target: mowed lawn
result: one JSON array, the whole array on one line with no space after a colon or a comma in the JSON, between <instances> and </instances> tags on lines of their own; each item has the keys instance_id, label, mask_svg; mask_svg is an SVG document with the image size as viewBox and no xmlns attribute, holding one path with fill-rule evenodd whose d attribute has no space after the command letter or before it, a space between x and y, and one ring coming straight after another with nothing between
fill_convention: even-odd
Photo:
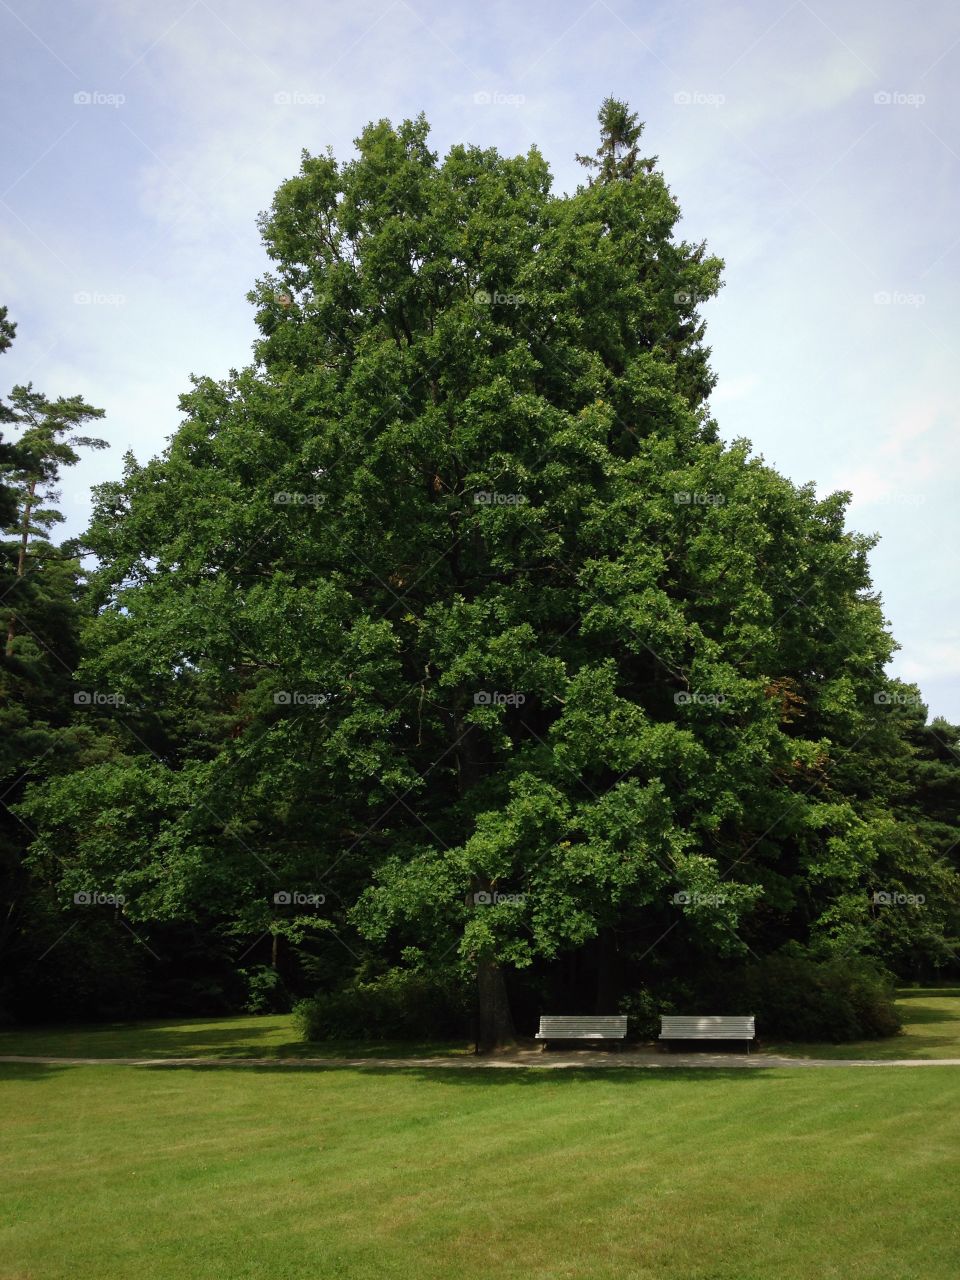
<instances>
[{"instance_id":1,"label":"mowed lawn","mask_svg":"<svg viewBox=\"0 0 960 1280\"><path fill-rule=\"evenodd\" d=\"M956 1208L960 1194L960 1067L692 1071L578 1070L569 1072L256 1066L142 1067L3 1064L0 1068L0 1279L5 1280L246 1280L490 1280L631 1280L954 1280L960 1271Z\"/></svg>"},{"instance_id":2,"label":"mowed lawn","mask_svg":"<svg viewBox=\"0 0 960 1280\"><path fill-rule=\"evenodd\" d=\"M960 1275L960 1235L954 1226L960 1182L960 1067L637 1071L615 1067L564 1072L242 1065L242 1058L332 1054L462 1054L468 1045L302 1044L288 1016L171 1021L0 1032L0 1053L90 1057L230 1057L237 1066L151 1067L0 1064L0 1280L337 1280L519 1278L526 1280L830 1280L933 1280ZM903 1036L855 1045L766 1045L766 1049L822 1057L960 1057L960 991L941 988L902 991Z\"/></svg>"}]
</instances>

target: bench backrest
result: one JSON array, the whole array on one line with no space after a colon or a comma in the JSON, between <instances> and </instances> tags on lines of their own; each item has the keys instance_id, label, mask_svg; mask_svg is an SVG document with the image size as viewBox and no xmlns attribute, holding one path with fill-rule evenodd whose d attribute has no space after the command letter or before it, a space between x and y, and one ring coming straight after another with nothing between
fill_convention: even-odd
<instances>
[{"instance_id":1,"label":"bench backrest","mask_svg":"<svg viewBox=\"0 0 960 1280\"><path fill-rule=\"evenodd\" d=\"M669 1038L738 1039L755 1037L755 1016L671 1016L661 1015L661 1038Z\"/></svg>"},{"instance_id":2,"label":"bench backrest","mask_svg":"<svg viewBox=\"0 0 960 1280\"><path fill-rule=\"evenodd\" d=\"M627 1035L627 1015L580 1016L576 1015L543 1015L540 1019L539 1035L543 1037L553 1035L564 1035L571 1038L617 1037Z\"/></svg>"}]
</instances>

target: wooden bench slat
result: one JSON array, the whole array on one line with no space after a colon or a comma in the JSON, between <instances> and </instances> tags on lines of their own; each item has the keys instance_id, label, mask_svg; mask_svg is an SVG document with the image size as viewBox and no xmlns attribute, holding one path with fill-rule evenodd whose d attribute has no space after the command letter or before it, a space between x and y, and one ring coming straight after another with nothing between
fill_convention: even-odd
<instances>
[{"instance_id":1,"label":"wooden bench slat","mask_svg":"<svg viewBox=\"0 0 960 1280\"><path fill-rule=\"evenodd\" d=\"M539 1030L536 1039L621 1039L625 1037L627 1029L627 1017L623 1015L541 1015Z\"/></svg>"},{"instance_id":2,"label":"wooden bench slat","mask_svg":"<svg viewBox=\"0 0 960 1280\"><path fill-rule=\"evenodd\" d=\"M679 1015L661 1015L660 1040L681 1039L755 1039L755 1017L742 1015L703 1015L699 1016Z\"/></svg>"},{"instance_id":3,"label":"wooden bench slat","mask_svg":"<svg viewBox=\"0 0 960 1280\"><path fill-rule=\"evenodd\" d=\"M569 1026L578 1026L617 1027L623 1025L623 1019L617 1018L602 1018L591 1019L585 1018L573 1019L550 1017L542 1017L540 1023L546 1025Z\"/></svg>"}]
</instances>

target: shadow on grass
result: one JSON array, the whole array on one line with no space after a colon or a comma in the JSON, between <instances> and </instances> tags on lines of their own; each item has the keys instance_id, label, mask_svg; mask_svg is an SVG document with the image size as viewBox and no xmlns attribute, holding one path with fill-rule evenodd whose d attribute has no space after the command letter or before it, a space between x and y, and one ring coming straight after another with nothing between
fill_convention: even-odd
<instances>
[{"instance_id":1,"label":"shadow on grass","mask_svg":"<svg viewBox=\"0 0 960 1280\"><path fill-rule=\"evenodd\" d=\"M307 1063L284 1065L257 1064L244 1070L251 1075L289 1075L345 1073L366 1076L413 1079L445 1085L463 1084L472 1087L541 1086L545 1085L562 1087L577 1083L600 1082L641 1087L644 1082L685 1080L703 1082L710 1079L744 1082L765 1079L776 1074L777 1069L749 1070L734 1068L706 1068L680 1067L668 1069L622 1068L580 1066L558 1069L472 1067L467 1069L451 1067L425 1067L349 1066L338 1064ZM234 1064L217 1063L175 1064L153 1064L138 1069L165 1072L209 1072L234 1070Z\"/></svg>"},{"instance_id":2,"label":"shadow on grass","mask_svg":"<svg viewBox=\"0 0 960 1280\"><path fill-rule=\"evenodd\" d=\"M960 1009L951 1011L939 1009L929 1005L918 1004L913 1007L901 1010L902 1021L905 1026L923 1025L939 1022L948 1022L960 1025Z\"/></svg>"},{"instance_id":3,"label":"shadow on grass","mask_svg":"<svg viewBox=\"0 0 960 1280\"><path fill-rule=\"evenodd\" d=\"M6 1085L17 1081L26 1082L48 1081L65 1071L76 1070L68 1063L50 1063L46 1064L2 1062L0 1066L0 1082Z\"/></svg>"},{"instance_id":4,"label":"shadow on grass","mask_svg":"<svg viewBox=\"0 0 960 1280\"><path fill-rule=\"evenodd\" d=\"M430 1041L408 1042L380 1042L369 1040L306 1042L296 1037L289 1015L240 1015L230 1018L163 1019L130 1023L82 1024L4 1028L0 1033L0 1055L105 1058L223 1057L239 1060L261 1057L293 1058L358 1056L377 1057L461 1055L472 1052L472 1044Z\"/></svg>"},{"instance_id":5,"label":"shadow on grass","mask_svg":"<svg viewBox=\"0 0 960 1280\"><path fill-rule=\"evenodd\" d=\"M79 1056L99 1056L94 1050L100 1046L129 1049L129 1054L158 1052L168 1050L177 1056L176 1052L188 1045L244 1047L237 1044L238 1040L256 1040L266 1036L276 1029L277 1017L266 1016L258 1026L258 1020L250 1016L239 1015L231 1019L214 1017L186 1019L174 1017L154 1020L99 1023L75 1023L52 1025L26 1025L4 1028L0 1033L0 1052L19 1052L13 1046L18 1042L64 1042ZM88 1041L91 1047L86 1053L74 1046Z\"/></svg>"}]
</instances>

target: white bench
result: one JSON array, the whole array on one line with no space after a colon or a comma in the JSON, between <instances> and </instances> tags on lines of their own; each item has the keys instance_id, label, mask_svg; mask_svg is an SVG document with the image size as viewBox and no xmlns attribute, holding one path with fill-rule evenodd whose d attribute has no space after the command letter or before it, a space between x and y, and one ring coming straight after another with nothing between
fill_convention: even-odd
<instances>
[{"instance_id":1,"label":"white bench","mask_svg":"<svg viewBox=\"0 0 960 1280\"><path fill-rule=\"evenodd\" d=\"M539 1030L535 1038L542 1041L555 1040L624 1040L627 1030L627 1015L574 1016L542 1015L540 1019Z\"/></svg>"},{"instance_id":2,"label":"white bench","mask_svg":"<svg viewBox=\"0 0 960 1280\"><path fill-rule=\"evenodd\" d=\"M661 1015L661 1030L659 1039L663 1041L686 1040L746 1040L749 1053L749 1042L755 1038L755 1016L671 1016Z\"/></svg>"}]
</instances>

